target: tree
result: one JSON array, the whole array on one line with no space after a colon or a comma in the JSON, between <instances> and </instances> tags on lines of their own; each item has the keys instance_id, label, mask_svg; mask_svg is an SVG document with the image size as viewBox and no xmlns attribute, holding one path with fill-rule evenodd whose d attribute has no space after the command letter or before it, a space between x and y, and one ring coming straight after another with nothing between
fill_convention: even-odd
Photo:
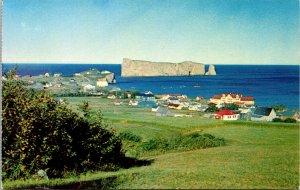
<instances>
[{"instance_id":1,"label":"tree","mask_svg":"<svg viewBox=\"0 0 300 190\"><path fill-rule=\"evenodd\" d=\"M276 104L271 107L276 111L274 112L284 112L288 109L287 108L285 105L281 104Z\"/></svg>"},{"instance_id":2,"label":"tree","mask_svg":"<svg viewBox=\"0 0 300 190\"><path fill-rule=\"evenodd\" d=\"M43 91L37 93L35 90L26 88L19 80L11 79L3 82L3 91L2 102L3 106L2 119L3 139L2 143L3 163L3 178L15 178L26 177L33 174L40 170L46 171L49 177L61 177L67 172L81 172L89 170L94 170L113 169L118 167L120 162L124 155L121 151L121 142L114 133L103 128L101 119L95 122L91 122L81 117L66 106L55 101L56 99Z\"/></svg>"},{"instance_id":3,"label":"tree","mask_svg":"<svg viewBox=\"0 0 300 190\"><path fill-rule=\"evenodd\" d=\"M284 121L280 118L275 118L271 121L276 122L282 122Z\"/></svg>"},{"instance_id":4,"label":"tree","mask_svg":"<svg viewBox=\"0 0 300 190\"><path fill-rule=\"evenodd\" d=\"M83 116L86 117L88 117L91 113L91 108L89 106L89 102L87 101L83 101L81 105L79 105L79 109L83 112Z\"/></svg>"},{"instance_id":5,"label":"tree","mask_svg":"<svg viewBox=\"0 0 300 190\"><path fill-rule=\"evenodd\" d=\"M239 106L235 104L227 104L221 109L226 109L234 111L234 110L238 110L239 108Z\"/></svg>"},{"instance_id":6,"label":"tree","mask_svg":"<svg viewBox=\"0 0 300 190\"><path fill-rule=\"evenodd\" d=\"M210 103L209 105L208 103L208 108L204 111L207 112L213 113L219 111L219 108L216 107L216 104Z\"/></svg>"},{"instance_id":7,"label":"tree","mask_svg":"<svg viewBox=\"0 0 300 190\"><path fill-rule=\"evenodd\" d=\"M291 118L287 118L283 121L286 123L296 123L297 121L295 119Z\"/></svg>"}]
</instances>

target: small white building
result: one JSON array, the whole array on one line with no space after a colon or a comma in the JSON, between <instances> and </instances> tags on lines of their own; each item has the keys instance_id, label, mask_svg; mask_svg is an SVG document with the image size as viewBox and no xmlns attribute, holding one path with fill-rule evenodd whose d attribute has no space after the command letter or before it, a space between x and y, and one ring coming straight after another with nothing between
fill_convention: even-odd
<instances>
[{"instance_id":1,"label":"small white building","mask_svg":"<svg viewBox=\"0 0 300 190\"><path fill-rule=\"evenodd\" d=\"M42 87L47 88L52 87L54 85L51 83L47 83Z\"/></svg>"},{"instance_id":2,"label":"small white building","mask_svg":"<svg viewBox=\"0 0 300 190\"><path fill-rule=\"evenodd\" d=\"M256 108L251 116L251 120L254 121L272 121L277 116L275 110L273 108L263 107L260 107Z\"/></svg>"},{"instance_id":3,"label":"small white building","mask_svg":"<svg viewBox=\"0 0 300 190\"><path fill-rule=\"evenodd\" d=\"M154 106L156 107L152 107L151 111L153 112L157 112L157 110L161 107L158 106Z\"/></svg>"},{"instance_id":4,"label":"small white building","mask_svg":"<svg viewBox=\"0 0 300 190\"><path fill-rule=\"evenodd\" d=\"M197 96L196 99L198 101L203 100L205 98L202 96Z\"/></svg>"},{"instance_id":5,"label":"small white building","mask_svg":"<svg viewBox=\"0 0 300 190\"><path fill-rule=\"evenodd\" d=\"M115 100L114 105L122 105L123 102L120 100Z\"/></svg>"},{"instance_id":6,"label":"small white building","mask_svg":"<svg viewBox=\"0 0 300 190\"><path fill-rule=\"evenodd\" d=\"M116 99L116 96L114 94L110 94L106 97L109 99Z\"/></svg>"},{"instance_id":7,"label":"small white building","mask_svg":"<svg viewBox=\"0 0 300 190\"><path fill-rule=\"evenodd\" d=\"M56 77L60 77L62 75L60 73L56 73L52 76Z\"/></svg>"},{"instance_id":8,"label":"small white building","mask_svg":"<svg viewBox=\"0 0 300 190\"><path fill-rule=\"evenodd\" d=\"M44 76L46 77L50 77L50 74L49 73L45 73Z\"/></svg>"},{"instance_id":9,"label":"small white building","mask_svg":"<svg viewBox=\"0 0 300 190\"><path fill-rule=\"evenodd\" d=\"M101 87L107 87L108 86L108 82L107 82L106 78L101 78L103 79L98 79L97 83L96 81L96 86Z\"/></svg>"},{"instance_id":10,"label":"small white building","mask_svg":"<svg viewBox=\"0 0 300 190\"><path fill-rule=\"evenodd\" d=\"M130 100L128 104L128 105L133 106L138 106L138 101L132 100Z\"/></svg>"},{"instance_id":11,"label":"small white building","mask_svg":"<svg viewBox=\"0 0 300 190\"><path fill-rule=\"evenodd\" d=\"M90 84L88 84L83 87L83 91L86 92L95 91L95 89L96 87Z\"/></svg>"},{"instance_id":12,"label":"small white building","mask_svg":"<svg viewBox=\"0 0 300 190\"><path fill-rule=\"evenodd\" d=\"M240 115L230 110L222 110L220 111L215 113L215 119L220 120L238 120L240 117Z\"/></svg>"}]
</instances>

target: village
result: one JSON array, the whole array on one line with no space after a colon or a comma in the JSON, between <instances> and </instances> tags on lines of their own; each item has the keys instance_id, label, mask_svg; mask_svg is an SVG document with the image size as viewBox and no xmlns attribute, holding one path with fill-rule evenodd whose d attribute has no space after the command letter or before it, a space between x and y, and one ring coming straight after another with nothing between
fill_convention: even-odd
<instances>
[{"instance_id":1,"label":"village","mask_svg":"<svg viewBox=\"0 0 300 190\"><path fill-rule=\"evenodd\" d=\"M121 89L116 87L112 87L108 84L116 84L114 73L107 71L100 72L95 68L68 76L64 76L60 73L51 74L47 73L37 76L22 76L16 75L15 77L21 79L34 89L45 90L53 94L57 97L82 96L96 96L102 98L106 98L112 100L114 106L125 106L147 108L157 116L182 117L193 117L195 112L199 113L204 118L210 118L218 120L227 120L232 121L236 120L257 121L285 121L290 122L299 121L299 110L290 110L286 109L276 110L274 108L270 107L259 106L255 104L255 97L251 96L244 96L243 94L235 93L229 93L217 94L206 100L203 96L198 96L195 98L190 98L182 94L154 94L150 91L142 93L135 91L121 91ZM60 102L64 99L60 98Z\"/></svg>"},{"instance_id":2,"label":"village","mask_svg":"<svg viewBox=\"0 0 300 190\"><path fill-rule=\"evenodd\" d=\"M255 106L254 97L248 96L243 96L242 94L226 93L228 94L215 95L208 100L207 100L202 96L198 96L194 99L189 99L186 95L178 94L171 94L155 95L150 91L143 93L136 94L134 98L132 98L132 94L127 90L126 95L130 100L128 103L129 106L134 106L151 108L151 111L155 113L156 116L187 117L193 117L193 112L203 113L201 117L208 118L212 118L218 120L231 120L229 121L237 120L260 121L277 121L289 119L294 119L295 121L299 121L299 111L283 110L277 113L274 108L271 107ZM123 106L122 96L117 97L115 94L109 94L108 99L114 99L114 106ZM185 110L185 112L179 112L179 110Z\"/></svg>"}]
</instances>

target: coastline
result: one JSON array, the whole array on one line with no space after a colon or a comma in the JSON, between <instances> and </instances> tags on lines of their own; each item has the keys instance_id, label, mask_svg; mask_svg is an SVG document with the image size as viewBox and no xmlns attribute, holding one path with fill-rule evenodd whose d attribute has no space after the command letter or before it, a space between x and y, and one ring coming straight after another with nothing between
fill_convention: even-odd
<instances>
[{"instance_id":1,"label":"coastline","mask_svg":"<svg viewBox=\"0 0 300 190\"><path fill-rule=\"evenodd\" d=\"M72 74L93 68L97 68L100 70L111 70L116 76L117 84L111 85L114 87L118 87L124 90L128 90L151 91L156 94L177 93L185 94L194 99L197 96L203 96L207 99L211 97L215 94L226 93L239 93L248 94L255 97L259 105L264 105L269 106L281 103L286 105L289 107L297 109L299 108L299 66L293 65L222 65L217 65L216 69L218 74L217 76L193 76L139 77L121 77L121 64L63 64L33 64L27 63L18 65L19 72L24 75L33 74L31 75L59 72L67 75ZM11 68L16 64L2 64L3 72L7 68Z\"/></svg>"}]
</instances>

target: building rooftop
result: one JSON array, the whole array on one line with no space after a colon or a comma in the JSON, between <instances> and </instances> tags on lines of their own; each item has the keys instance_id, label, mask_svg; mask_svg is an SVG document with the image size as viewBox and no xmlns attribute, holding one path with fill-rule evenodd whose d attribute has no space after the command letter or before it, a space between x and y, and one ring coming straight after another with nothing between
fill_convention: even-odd
<instances>
[{"instance_id":1,"label":"building rooftop","mask_svg":"<svg viewBox=\"0 0 300 190\"><path fill-rule=\"evenodd\" d=\"M247 96L243 97L242 96L241 101L254 101L254 97L250 96L245 97Z\"/></svg>"},{"instance_id":2,"label":"building rooftop","mask_svg":"<svg viewBox=\"0 0 300 190\"><path fill-rule=\"evenodd\" d=\"M217 112L214 114L221 115L235 115L236 113L230 110L222 110Z\"/></svg>"},{"instance_id":3,"label":"building rooftop","mask_svg":"<svg viewBox=\"0 0 300 190\"><path fill-rule=\"evenodd\" d=\"M149 97L154 97L154 95L152 94L137 94L136 96Z\"/></svg>"},{"instance_id":4,"label":"building rooftop","mask_svg":"<svg viewBox=\"0 0 300 190\"><path fill-rule=\"evenodd\" d=\"M271 112L273 109L268 107L257 107L254 112L254 115L267 116L269 116Z\"/></svg>"}]
</instances>

